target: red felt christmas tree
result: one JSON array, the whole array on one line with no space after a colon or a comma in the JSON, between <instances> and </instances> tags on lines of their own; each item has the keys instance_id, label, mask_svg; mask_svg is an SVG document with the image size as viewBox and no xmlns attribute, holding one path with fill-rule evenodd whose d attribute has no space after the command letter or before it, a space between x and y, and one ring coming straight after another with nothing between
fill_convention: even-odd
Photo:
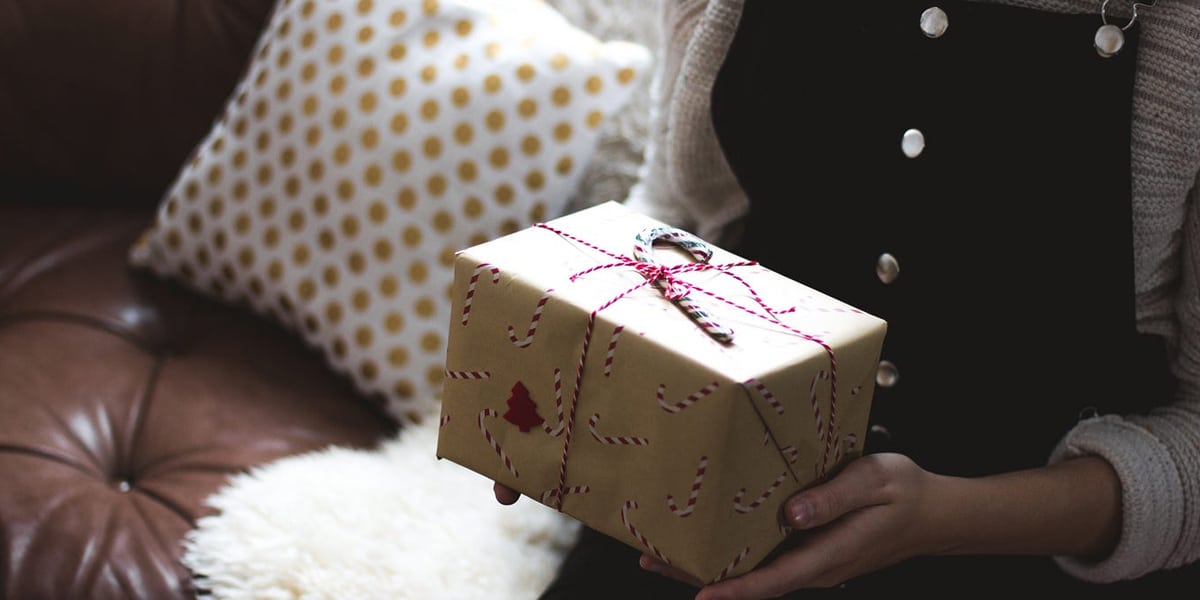
<instances>
[{"instance_id":1,"label":"red felt christmas tree","mask_svg":"<svg viewBox=\"0 0 1200 600\"><path fill-rule=\"evenodd\" d=\"M528 389L518 380L511 389L511 394L507 401L508 410L503 414L503 418L517 426L523 432L527 432L532 428L543 423L544 419L537 414L536 405L531 399Z\"/></svg>"}]
</instances>

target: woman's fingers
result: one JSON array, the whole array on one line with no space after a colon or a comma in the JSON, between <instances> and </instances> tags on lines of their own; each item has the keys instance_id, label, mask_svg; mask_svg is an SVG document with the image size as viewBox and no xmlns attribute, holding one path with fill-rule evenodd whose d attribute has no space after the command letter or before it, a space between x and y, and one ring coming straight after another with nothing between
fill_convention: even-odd
<instances>
[{"instance_id":1,"label":"woman's fingers","mask_svg":"<svg viewBox=\"0 0 1200 600\"><path fill-rule=\"evenodd\" d=\"M853 511L886 502L884 491L889 478L886 464L891 458L873 455L851 461L844 470L828 481L793 495L784 505L784 520L786 525L798 529L807 529L827 524Z\"/></svg>"}]
</instances>

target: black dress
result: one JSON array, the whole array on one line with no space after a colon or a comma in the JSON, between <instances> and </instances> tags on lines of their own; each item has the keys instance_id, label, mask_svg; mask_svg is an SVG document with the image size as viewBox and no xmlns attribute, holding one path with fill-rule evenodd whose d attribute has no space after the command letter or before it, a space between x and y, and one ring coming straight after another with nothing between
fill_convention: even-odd
<instances>
[{"instance_id":1,"label":"black dress","mask_svg":"<svg viewBox=\"0 0 1200 600\"><path fill-rule=\"evenodd\" d=\"M713 89L713 118L719 141L752 206L738 253L889 321L865 452L902 452L931 472L972 477L1044 465L1057 441L1084 415L1144 412L1171 393L1162 338L1136 333L1134 321L1130 162L1131 101L1138 40L1137 25L1125 30L1126 45L1118 55L1103 59L1091 45L1101 15L1066 15L974 2L939 2L950 26L939 36L929 37L919 24L930 3L899 0L819 3L772 0L747 0L737 34ZM939 597L1011 589L1104 596L1195 588L1198 569L1185 568L1108 586L1089 585L1067 575L1048 557L919 557L827 590L803 590L786 597L863 596L902 591ZM542 599L623 598L690 599L696 590L638 571L635 551L588 530Z\"/></svg>"}]
</instances>

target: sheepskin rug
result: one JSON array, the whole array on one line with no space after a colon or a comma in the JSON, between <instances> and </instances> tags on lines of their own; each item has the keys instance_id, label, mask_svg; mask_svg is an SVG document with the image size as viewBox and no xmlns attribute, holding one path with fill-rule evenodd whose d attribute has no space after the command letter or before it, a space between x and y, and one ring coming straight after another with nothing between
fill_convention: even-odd
<instances>
[{"instance_id":1,"label":"sheepskin rug","mask_svg":"<svg viewBox=\"0 0 1200 600\"><path fill-rule=\"evenodd\" d=\"M527 497L508 507L494 500L491 481L458 465L436 458L437 418L408 427L373 451L336 448L288 457L232 479L228 486L208 500L220 514L203 518L185 540L184 562L196 575L195 583L213 600L285 599L428 600L532 600L548 583L579 530L577 522Z\"/></svg>"}]
</instances>

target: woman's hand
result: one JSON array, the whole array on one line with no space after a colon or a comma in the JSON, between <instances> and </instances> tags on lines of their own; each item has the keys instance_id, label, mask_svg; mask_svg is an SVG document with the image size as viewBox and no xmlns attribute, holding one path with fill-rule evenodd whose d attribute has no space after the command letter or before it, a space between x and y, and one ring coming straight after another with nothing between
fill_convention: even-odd
<instances>
[{"instance_id":1,"label":"woman's hand","mask_svg":"<svg viewBox=\"0 0 1200 600\"><path fill-rule=\"evenodd\" d=\"M507 505L514 504L520 497L520 493L502 484L495 482L493 488L496 499L500 504Z\"/></svg>"},{"instance_id":2,"label":"woman's hand","mask_svg":"<svg viewBox=\"0 0 1200 600\"><path fill-rule=\"evenodd\" d=\"M747 574L703 587L695 600L751 600L772 598L800 588L829 587L915 556L930 554L1017 554L1102 556L1112 549L1120 528L1120 485L1108 462L1096 457L1082 457L1048 467L972 479L942 476L925 471L906 456L895 454L873 454L856 459L830 480L796 494L784 505L783 523L797 529L785 550L772 561ZM640 559L642 567L697 586L701 583L645 554Z\"/></svg>"}]
</instances>

